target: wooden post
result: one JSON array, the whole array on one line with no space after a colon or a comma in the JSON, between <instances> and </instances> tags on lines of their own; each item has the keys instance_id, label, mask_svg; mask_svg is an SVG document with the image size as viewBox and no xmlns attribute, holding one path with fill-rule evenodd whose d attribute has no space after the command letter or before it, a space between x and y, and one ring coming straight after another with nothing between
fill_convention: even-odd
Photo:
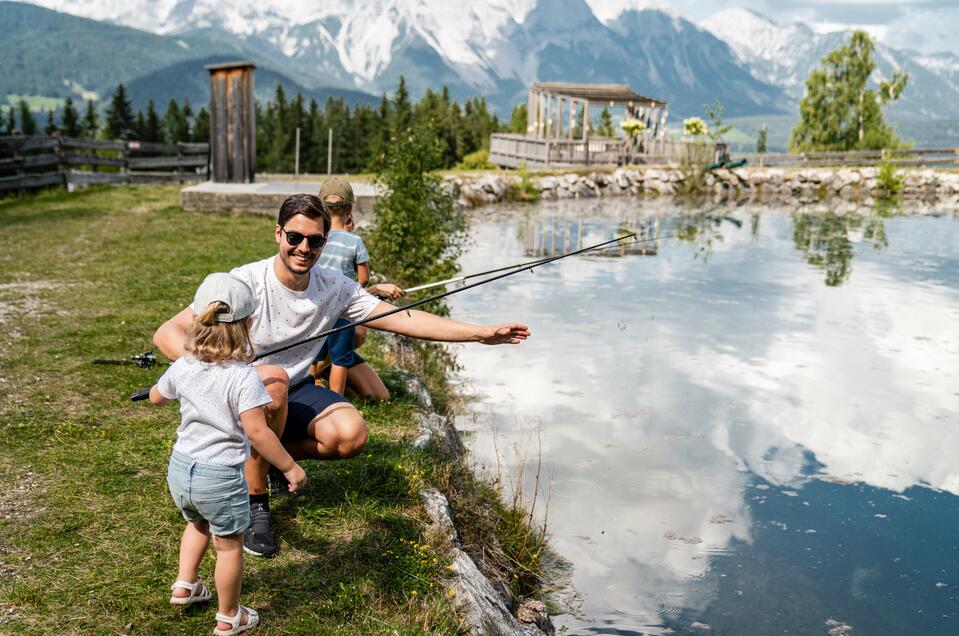
<instances>
[{"instance_id":1,"label":"wooden post","mask_svg":"<svg viewBox=\"0 0 959 636\"><path fill-rule=\"evenodd\" d=\"M183 168L183 151L182 142L179 142L176 144L177 148L177 177L178 183L184 183Z\"/></svg>"},{"instance_id":2,"label":"wooden post","mask_svg":"<svg viewBox=\"0 0 959 636\"><path fill-rule=\"evenodd\" d=\"M253 97L253 72L256 66L251 61L208 65L204 67L210 72L211 90L211 157L213 182L252 183L255 179L255 103Z\"/></svg>"},{"instance_id":3,"label":"wooden post","mask_svg":"<svg viewBox=\"0 0 959 636\"><path fill-rule=\"evenodd\" d=\"M328 128L328 151L327 174L328 176L332 174L332 144L333 132L332 128Z\"/></svg>"},{"instance_id":4,"label":"wooden post","mask_svg":"<svg viewBox=\"0 0 959 636\"><path fill-rule=\"evenodd\" d=\"M584 141L588 141L588 135L590 123L589 110L589 101L588 99L584 101L583 106L582 138Z\"/></svg>"},{"instance_id":5,"label":"wooden post","mask_svg":"<svg viewBox=\"0 0 959 636\"><path fill-rule=\"evenodd\" d=\"M531 87L528 94L527 111L527 118L526 133L527 135L534 134L535 123L536 119L535 99L536 93Z\"/></svg>"},{"instance_id":6,"label":"wooden post","mask_svg":"<svg viewBox=\"0 0 959 636\"><path fill-rule=\"evenodd\" d=\"M300 144L300 128L298 125L295 132L295 157L294 174L297 179L299 175Z\"/></svg>"},{"instance_id":7,"label":"wooden post","mask_svg":"<svg viewBox=\"0 0 959 636\"><path fill-rule=\"evenodd\" d=\"M547 94L545 97L545 116L543 136L544 138L548 138L550 134L551 128L551 96Z\"/></svg>"},{"instance_id":8,"label":"wooden post","mask_svg":"<svg viewBox=\"0 0 959 636\"><path fill-rule=\"evenodd\" d=\"M564 101L561 96L557 98L557 124L554 136L558 139L562 137L563 127L563 105Z\"/></svg>"}]
</instances>

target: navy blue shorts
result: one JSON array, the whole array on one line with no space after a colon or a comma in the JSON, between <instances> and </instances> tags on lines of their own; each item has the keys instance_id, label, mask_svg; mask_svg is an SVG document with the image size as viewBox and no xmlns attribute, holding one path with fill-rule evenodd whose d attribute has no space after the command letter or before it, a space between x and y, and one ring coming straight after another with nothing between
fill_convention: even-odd
<instances>
[{"instance_id":1,"label":"navy blue shorts","mask_svg":"<svg viewBox=\"0 0 959 636\"><path fill-rule=\"evenodd\" d=\"M335 392L325 387L317 386L310 379L293 387L288 397L288 414L285 428L281 437L281 441L296 441L306 437L308 424L320 413L332 405L338 403L351 403L347 399Z\"/></svg>"}]
</instances>

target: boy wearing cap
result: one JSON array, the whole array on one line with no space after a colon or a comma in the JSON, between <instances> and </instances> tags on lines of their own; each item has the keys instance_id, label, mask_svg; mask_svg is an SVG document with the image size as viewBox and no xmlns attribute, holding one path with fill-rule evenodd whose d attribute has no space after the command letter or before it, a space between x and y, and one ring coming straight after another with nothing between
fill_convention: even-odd
<instances>
[{"instance_id":1,"label":"boy wearing cap","mask_svg":"<svg viewBox=\"0 0 959 636\"><path fill-rule=\"evenodd\" d=\"M369 255L362 238L346 228L352 225L352 214L355 201L352 188L347 181L334 177L323 183L318 193L324 207L331 214L331 227L326 244L317 263L317 267L335 270L364 287L369 280ZM347 385L358 396L382 400L389 399L389 392L377 374L355 350L365 337L366 328L362 326L355 328L349 328L331 335L321 356L324 377L328 376L329 388L343 396ZM367 288L368 292L384 300L394 299L402 295L402 289L393 284L380 284ZM342 319L336 322L335 327L345 326L350 322Z\"/></svg>"},{"instance_id":2,"label":"boy wearing cap","mask_svg":"<svg viewBox=\"0 0 959 636\"><path fill-rule=\"evenodd\" d=\"M255 304L250 335L257 354L289 346L285 351L260 358L255 368L272 401L266 408L267 420L293 458L326 460L351 458L362 450L367 440L367 425L359 411L343 397L314 383L308 369L318 355L325 339L306 340L331 328L341 316L356 321L394 309L393 305L379 300L341 273L315 267L330 230L330 215L317 195L299 194L286 198L280 209L274 233L279 252L273 257L236 268L230 273L247 283L252 290ZM376 319L368 326L408 336L439 341L497 344L518 344L529 336L528 328L523 324L474 325L451 320L413 309ZM271 557L277 550L271 529L267 477L269 461L255 453L246 464L246 477L250 494L251 528L244 538L244 550L253 554ZM174 360L183 355L187 331L195 315L189 306L161 326L154 335L154 344L167 358Z\"/></svg>"}]
</instances>

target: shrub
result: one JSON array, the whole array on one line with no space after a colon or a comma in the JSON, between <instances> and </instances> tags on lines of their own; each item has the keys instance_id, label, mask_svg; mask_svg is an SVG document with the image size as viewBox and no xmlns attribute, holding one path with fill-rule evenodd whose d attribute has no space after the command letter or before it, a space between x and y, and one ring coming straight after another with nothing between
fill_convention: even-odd
<instances>
[{"instance_id":1,"label":"shrub","mask_svg":"<svg viewBox=\"0 0 959 636\"><path fill-rule=\"evenodd\" d=\"M482 149L465 155L460 163L454 167L458 170L486 170L497 169L496 165L490 163L488 159L489 155L488 150Z\"/></svg>"},{"instance_id":2,"label":"shrub","mask_svg":"<svg viewBox=\"0 0 959 636\"><path fill-rule=\"evenodd\" d=\"M399 284L407 286L452 277L458 269L456 261L466 240L467 219L464 213L455 209L452 197L439 176L430 170L436 165L440 150L435 132L427 126L415 129L408 129L394 136L388 152L383 158L375 179L385 192L374 205L374 223L366 237L373 261L380 271Z\"/></svg>"}]
</instances>

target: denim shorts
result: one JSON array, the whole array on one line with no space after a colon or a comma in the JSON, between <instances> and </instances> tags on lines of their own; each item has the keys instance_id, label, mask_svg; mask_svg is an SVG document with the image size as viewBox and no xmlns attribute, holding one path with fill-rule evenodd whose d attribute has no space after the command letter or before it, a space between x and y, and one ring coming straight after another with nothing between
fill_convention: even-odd
<instances>
[{"instance_id":1,"label":"denim shorts","mask_svg":"<svg viewBox=\"0 0 959 636\"><path fill-rule=\"evenodd\" d=\"M169 490L174 501L187 521L205 520L209 522L211 533L216 536L228 536L246 532L250 524L250 508L247 484L245 480L243 463L232 465L219 465L196 461L185 455L173 451L170 459L167 478Z\"/></svg>"}]
</instances>

